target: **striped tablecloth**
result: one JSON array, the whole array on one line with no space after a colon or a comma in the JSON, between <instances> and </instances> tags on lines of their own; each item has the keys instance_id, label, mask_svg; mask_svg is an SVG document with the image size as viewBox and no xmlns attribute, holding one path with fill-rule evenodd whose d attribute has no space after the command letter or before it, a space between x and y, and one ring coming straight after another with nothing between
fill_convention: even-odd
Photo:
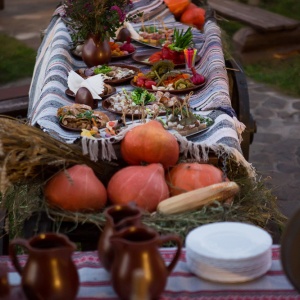
<instances>
[{"instance_id":1,"label":"striped tablecloth","mask_svg":"<svg viewBox=\"0 0 300 300\"><path fill-rule=\"evenodd\" d=\"M186 262L185 255L185 249L183 249L180 259L169 277L164 291L159 300L185 300L189 299L198 300L217 300L261 300L293 300L300 299L300 295L291 285L283 272L280 260L280 248L277 244L272 246L272 265L269 271L263 276L247 283L231 284L225 284L210 282L199 278L189 272ZM77 296L77 300L100 299L114 300L118 299L110 283L110 274L104 270L99 260L96 252L77 252L72 256L78 270L80 279L80 288ZM8 265L9 271L9 280L11 285L16 285L20 284L20 277L6 256L0 257L0 263L9 261ZM172 258L175 250L172 248L161 248L160 251L167 264ZM27 255L20 255L19 259L22 265L26 262Z\"/></svg>"},{"instance_id":2,"label":"striped tablecloth","mask_svg":"<svg viewBox=\"0 0 300 300\"><path fill-rule=\"evenodd\" d=\"M194 41L201 57L200 61L197 66L198 72L203 74L207 80L205 86L194 94L191 98L191 107L205 116L211 117L215 122L210 129L192 139L187 140L179 135L176 136L180 144L180 150L182 154L198 160L202 159L207 160L209 151L213 151L216 155L226 157L230 156L239 164L243 165L251 176L255 173L251 165L243 157L240 146L241 134L245 128L243 123L239 122L231 105L228 81L222 45L220 28L214 21L207 20L204 27L203 32L193 29ZM117 142L106 139L95 141L85 138L81 139L78 133L66 130L60 127L56 114L59 107L75 103L65 95L67 84L68 73L72 70L86 66L83 62L72 54L70 50L71 37L64 18L64 13L62 7L58 7L54 13L38 52L32 83L30 88L28 117L30 125L39 125L44 131L65 142L70 143L81 140L84 154L90 154L91 159L96 161L100 159L113 160L114 154L110 143ZM162 0L140 0L134 2L135 9L143 10L146 14L154 11L156 7L165 5ZM184 28L188 28L175 20L165 7L155 19L163 18L165 26ZM130 58L120 62L122 63L137 66L144 70L148 67L137 63ZM149 47L136 43L137 51L149 50ZM134 89L128 84L117 88L119 91L122 87L130 90ZM100 143L103 151L96 152ZM145 19L145 25L154 21ZM142 24L134 24L137 29ZM98 109L102 110L101 103Z\"/></svg>"}]
</instances>

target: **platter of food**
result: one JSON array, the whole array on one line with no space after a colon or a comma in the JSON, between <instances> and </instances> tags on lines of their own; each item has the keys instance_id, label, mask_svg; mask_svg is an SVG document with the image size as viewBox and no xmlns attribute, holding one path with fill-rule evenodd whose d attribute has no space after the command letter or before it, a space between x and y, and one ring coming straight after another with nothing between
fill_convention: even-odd
<instances>
[{"instance_id":1,"label":"platter of food","mask_svg":"<svg viewBox=\"0 0 300 300\"><path fill-rule=\"evenodd\" d=\"M100 65L89 68L81 68L77 70L75 72L84 78L98 74L103 74L104 80L105 83L115 85L129 81L136 75L140 72L140 69L136 67L124 64L111 64L107 65Z\"/></svg>"},{"instance_id":2,"label":"platter of food","mask_svg":"<svg viewBox=\"0 0 300 300\"><path fill-rule=\"evenodd\" d=\"M122 43L118 42L110 42L111 54L111 59L112 61L124 59L130 57L136 50L134 46L129 42ZM83 44L78 44L78 45L74 47L70 50L73 55L77 58L81 59L82 61L82 52Z\"/></svg>"},{"instance_id":3,"label":"platter of food","mask_svg":"<svg viewBox=\"0 0 300 300\"><path fill-rule=\"evenodd\" d=\"M82 104L75 104L68 106L63 106L57 110L57 116L59 120L59 125L63 128L67 130L73 131L80 132L84 129L89 130L96 128L97 130L105 127L107 122L109 121L109 117L104 113L99 111L95 111L90 108L92 107Z\"/></svg>"},{"instance_id":4,"label":"platter of food","mask_svg":"<svg viewBox=\"0 0 300 300\"><path fill-rule=\"evenodd\" d=\"M168 91L172 93L173 94L185 94L199 89L205 85L205 80L203 83L195 85L195 84L190 85L183 88L175 88L171 86L167 87L163 86L163 85L147 87L143 87L148 91L150 92L159 91L166 92ZM136 87L140 87L139 86L135 80L133 78L130 82L131 85L136 88Z\"/></svg>"},{"instance_id":5,"label":"platter of food","mask_svg":"<svg viewBox=\"0 0 300 300\"><path fill-rule=\"evenodd\" d=\"M154 118L157 116L165 115L167 112L167 110L174 106L178 102L182 102L183 100L177 96L173 95L168 92L164 93L159 91L155 93L150 93L146 90L141 88L137 88L130 92L123 91L116 94L106 99L102 103L102 107L107 110L113 113L127 117L135 117L139 118L148 116L149 117Z\"/></svg>"},{"instance_id":6,"label":"platter of food","mask_svg":"<svg viewBox=\"0 0 300 300\"><path fill-rule=\"evenodd\" d=\"M144 25L138 30L138 34L139 38L132 39L135 41L144 45L159 49L162 48L163 44L172 40L172 37L174 32L174 28L169 28L165 26L157 26L153 24L154 25Z\"/></svg>"},{"instance_id":7,"label":"platter of food","mask_svg":"<svg viewBox=\"0 0 300 300\"><path fill-rule=\"evenodd\" d=\"M102 99L104 99L111 96L112 95L116 92L116 88L115 87L105 83L104 86L104 91L103 93L99 95ZM65 90L65 94L70 97L73 98L75 98L75 93L68 88L68 89Z\"/></svg>"},{"instance_id":8,"label":"platter of food","mask_svg":"<svg viewBox=\"0 0 300 300\"><path fill-rule=\"evenodd\" d=\"M151 61L151 57L158 56L159 56L161 52L154 49L150 49L143 51L134 53L132 56L132 59L137 62L146 65L151 66L157 61L156 57L154 60L156 61ZM177 68L184 68L185 66L185 62L184 60L180 63L174 63L174 66ZM195 61L196 63L200 61L200 55L196 55ZM159 60L163 60L163 58L159 58Z\"/></svg>"},{"instance_id":9,"label":"platter of food","mask_svg":"<svg viewBox=\"0 0 300 300\"><path fill-rule=\"evenodd\" d=\"M161 120L167 125L165 127L171 132L176 132L183 136L187 137L191 137L195 135L197 135L207 130L212 126L214 122L213 119L212 119L208 117L204 117L198 114L193 114L193 113L187 118L183 118L179 116L178 118L174 118L174 116L168 116Z\"/></svg>"},{"instance_id":10,"label":"platter of food","mask_svg":"<svg viewBox=\"0 0 300 300\"><path fill-rule=\"evenodd\" d=\"M131 85L135 87L140 87L145 89L151 92L160 90L161 91L169 91L174 94L183 93L188 93L200 88L204 86L206 82L206 78L201 74L197 72L195 68L192 68L192 74L183 71L175 70L174 67L174 63L168 60L164 60L156 63L151 67L150 71L144 72L139 72L131 81Z\"/></svg>"}]
</instances>

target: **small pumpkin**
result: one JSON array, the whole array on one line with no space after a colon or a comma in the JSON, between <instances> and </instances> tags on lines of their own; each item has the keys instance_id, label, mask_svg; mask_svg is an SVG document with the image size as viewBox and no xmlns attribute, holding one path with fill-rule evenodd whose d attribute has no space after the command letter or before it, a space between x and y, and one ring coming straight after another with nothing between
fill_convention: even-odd
<instances>
[{"instance_id":1,"label":"small pumpkin","mask_svg":"<svg viewBox=\"0 0 300 300\"><path fill-rule=\"evenodd\" d=\"M218 168L214 166L209 164L191 163L180 163L171 169L170 171L166 173L166 181L169 187L170 195L173 196L177 195L200 188L208 186L216 183L220 183L228 180L226 177L225 181L223 177L223 172Z\"/></svg>"},{"instance_id":2,"label":"small pumpkin","mask_svg":"<svg viewBox=\"0 0 300 300\"><path fill-rule=\"evenodd\" d=\"M160 122L153 120L145 124L138 126L127 132L121 143L121 156L129 165L139 165L142 163L161 163L166 168L175 165L179 158L179 146L177 140L172 134L165 130Z\"/></svg>"},{"instance_id":3,"label":"small pumpkin","mask_svg":"<svg viewBox=\"0 0 300 300\"><path fill-rule=\"evenodd\" d=\"M196 6L195 4L191 3L187 6L187 7L182 14L180 18L180 22L187 25L195 27L200 30L202 30L203 27L205 22L205 15L206 11L202 8Z\"/></svg>"},{"instance_id":4,"label":"small pumpkin","mask_svg":"<svg viewBox=\"0 0 300 300\"><path fill-rule=\"evenodd\" d=\"M61 171L52 177L46 184L44 188L44 194L47 202L52 206L61 208L61 209L75 212L78 211L94 211L99 210L104 207L107 201L107 193L105 188L101 181L96 176L92 168L85 165L76 165L64 171Z\"/></svg>"},{"instance_id":5,"label":"small pumpkin","mask_svg":"<svg viewBox=\"0 0 300 300\"><path fill-rule=\"evenodd\" d=\"M152 212L156 210L158 204L169 197L168 187L165 181L163 165L159 164L150 164L146 166L128 166L116 172L110 180L107 187L108 197L113 204L127 205L133 203L138 207L147 211Z\"/></svg>"},{"instance_id":6,"label":"small pumpkin","mask_svg":"<svg viewBox=\"0 0 300 300\"><path fill-rule=\"evenodd\" d=\"M192 1L188 0L164 0L165 3L168 7L171 13L176 17L180 17L180 16L184 11L190 3Z\"/></svg>"}]
</instances>

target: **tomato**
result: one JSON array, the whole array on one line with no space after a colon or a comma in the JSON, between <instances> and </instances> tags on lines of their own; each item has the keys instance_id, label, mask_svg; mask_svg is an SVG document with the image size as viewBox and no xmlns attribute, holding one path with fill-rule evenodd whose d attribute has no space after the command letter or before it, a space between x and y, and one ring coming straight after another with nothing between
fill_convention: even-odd
<instances>
[{"instance_id":1,"label":"tomato","mask_svg":"<svg viewBox=\"0 0 300 300\"><path fill-rule=\"evenodd\" d=\"M145 84L145 88L151 89L153 84L155 86L156 86L156 82L152 80L147 80L146 82L145 80L144 86Z\"/></svg>"},{"instance_id":2,"label":"tomato","mask_svg":"<svg viewBox=\"0 0 300 300\"><path fill-rule=\"evenodd\" d=\"M145 83L145 79L144 79L140 77L138 77L136 83L139 87L143 87Z\"/></svg>"}]
</instances>

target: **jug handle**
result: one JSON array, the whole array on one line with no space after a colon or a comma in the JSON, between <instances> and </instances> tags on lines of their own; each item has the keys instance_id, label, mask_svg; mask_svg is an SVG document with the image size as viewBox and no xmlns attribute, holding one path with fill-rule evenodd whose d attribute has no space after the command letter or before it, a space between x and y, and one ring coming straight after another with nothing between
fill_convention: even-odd
<instances>
[{"instance_id":1,"label":"jug handle","mask_svg":"<svg viewBox=\"0 0 300 300\"><path fill-rule=\"evenodd\" d=\"M166 236L161 236L160 239L161 244L165 243L166 242L172 241L176 243L177 247L177 249L175 255L174 255L172 260L168 266L167 265L167 270L169 273L169 275L174 268L176 264L180 257L182 246L182 242L180 238L178 236L174 235L164 235Z\"/></svg>"},{"instance_id":2,"label":"jug handle","mask_svg":"<svg viewBox=\"0 0 300 300\"><path fill-rule=\"evenodd\" d=\"M13 240L12 240L9 245L9 255L11 259L14 266L20 275L22 275L23 269L20 264L16 253L16 246L18 245L23 247L29 250L30 248L29 242L26 240L21 238L17 238Z\"/></svg>"}]
</instances>

